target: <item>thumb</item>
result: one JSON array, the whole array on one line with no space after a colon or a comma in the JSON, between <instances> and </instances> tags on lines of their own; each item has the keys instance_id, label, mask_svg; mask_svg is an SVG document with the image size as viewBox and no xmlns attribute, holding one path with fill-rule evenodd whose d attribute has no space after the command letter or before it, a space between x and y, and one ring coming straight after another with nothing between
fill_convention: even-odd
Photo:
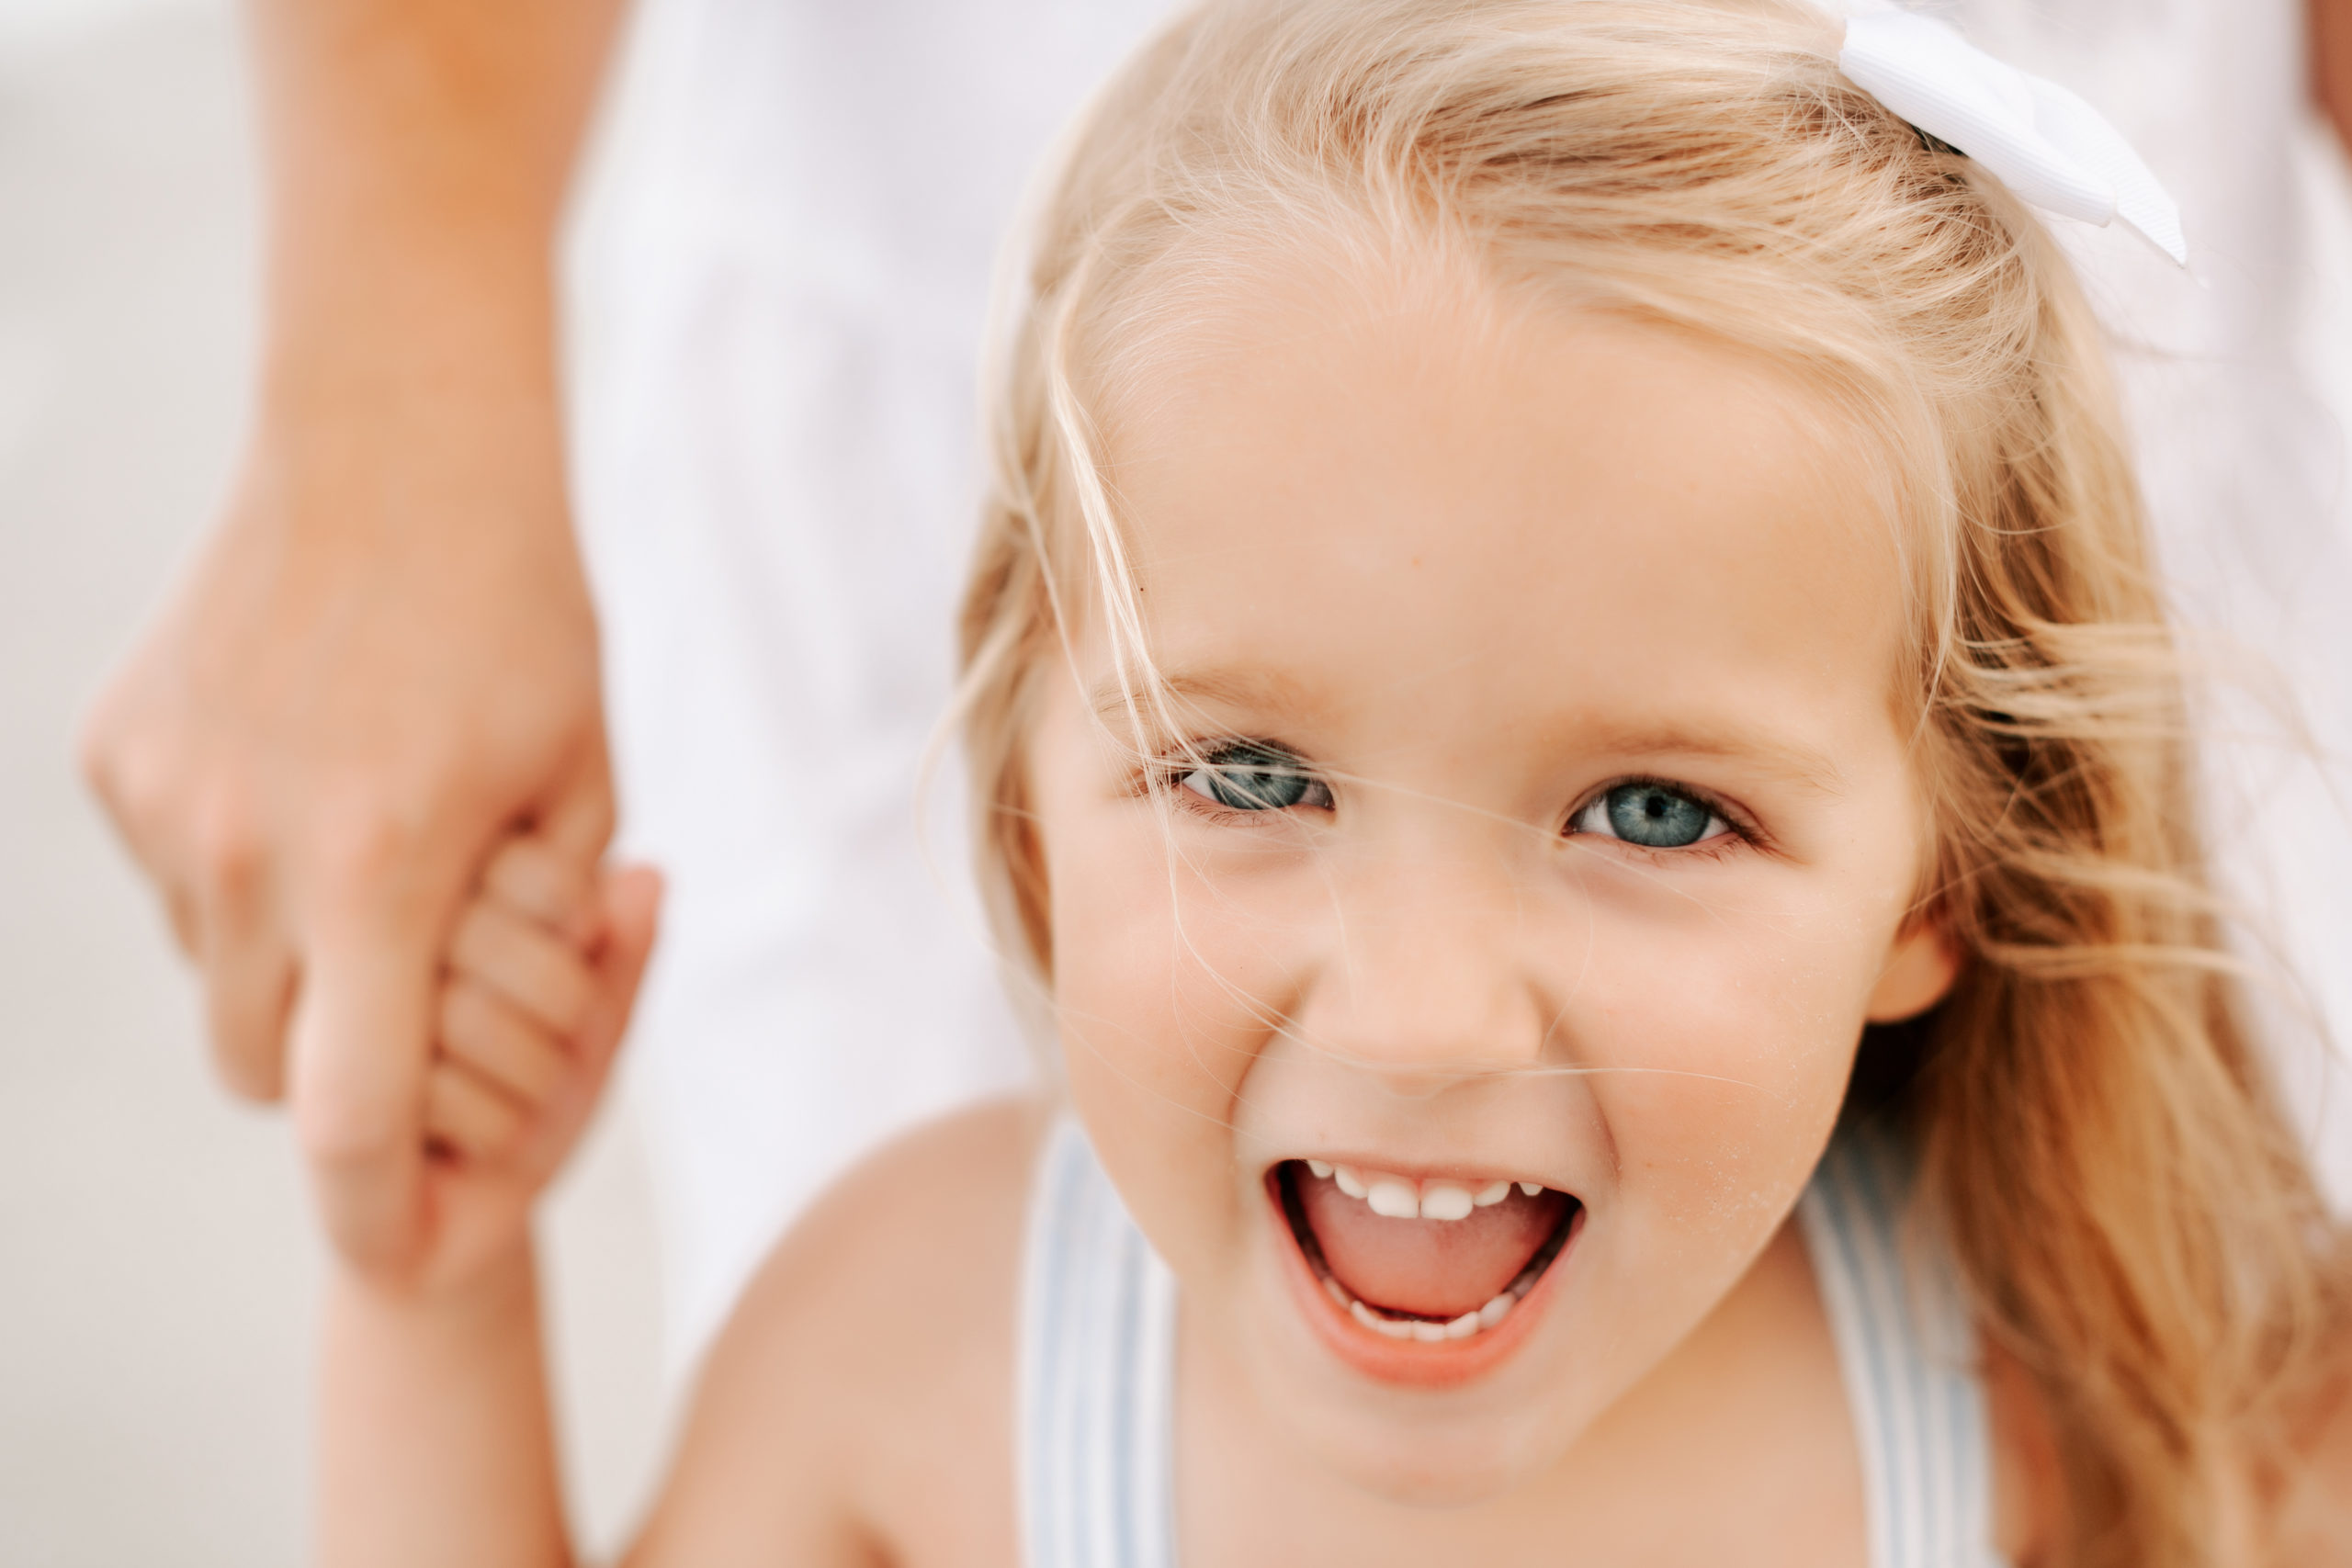
<instances>
[{"instance_id":1,"label":"thumb","mask_svg":"<svg viewBox=\"0 0 2352 1568\"><path fill-rule=\"evenodd\" d=\"M430 1061L436 963L429 931L407 929L382 908L313 927L291 1032L289 1098L296 1134L310 1166L323 1223L335 1247L363 1269L401 1268L421 1243L424 1088Z\"/></svg>"}]
</instances>

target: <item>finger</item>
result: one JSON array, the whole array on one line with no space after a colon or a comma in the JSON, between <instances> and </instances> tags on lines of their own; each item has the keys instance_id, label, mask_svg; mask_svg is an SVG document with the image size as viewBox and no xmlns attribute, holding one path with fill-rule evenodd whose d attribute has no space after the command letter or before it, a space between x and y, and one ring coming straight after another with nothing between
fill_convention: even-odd
<instances>
[{"instance_id":1,"label":"finger","mask_svg":"<svg viewBox=\"0 0 2352 1568\"><path fill-rule=\"evenodd\" d=\"M583 945L592 938L596 892L594 863L534 834L517 834L507 839L493 855L483 874L483 887L492 897L543 924L576 945Z\"/></svg>"},{"instance_id":2,"label":"finger","mask_svg":"<svg viewBox=\"0 0 2352 1568\"><path fill-rule=\"evenodd\" d=\"M558 1035L568 1039L577 1034L594 995L596 981L586 959L573 947L544 928L492 901L476 900L461 914L449 950L449 964L461 975L481 983Z\"/></svg>"},{"instance_id":3,"label":"finger","mask_svg":"<svg viewBox=\"0 0 2352 1568\"><path fill-rule=\"evenodd\" d=\"M176 818L172 809L182 799L187 779L183 750L168 726L154 724L147 714L154 705L141 703L142 657L135 657L130 664L114 673L84 718L76 742L77 761L84 782L97 799L135 860L164 888L176 885L177 855L164 852L175 844L166 827Z\"/></svg>"},{"instance_id":4,"label":"finger","mask_svg":"<svg viewBox=\"0 0 2352 1568\"><path fill-rule=\"evenodd\" d=\"M175 884L158 883L158 892L164 903L175 944L184 956L198 962L203 946L202 925L195 898Z\"/></svg>"},{"instance_id":5,"label":"finger","mask_svg":"<svg viewBox=\"0 0 2352 1568\"><path fill-rule=\"evenodd\" d=\"M197 921L197 957L204 977L209 1039L217 1071L232 1092L257 1101L275 1100L284 1090L287 1027L297 985L295 957L267 896L259 854L245 844L222 844L223 835L214 831L205 854Z\"/></svg>"},{"instance_id":6,"label":"finger","mask_svg":"<svg viewBox=\"0 0 2352 1568\"><path fill-rule=\"evenodd\" d=\"M587 741L582 762L539 807L533 836L580 869L593 888L595 874L615 830L616 807L605 741L600 727Z\"/></svg>"},{"instance_id":7,"label":"finger","mask_svg":"<svg viewBox=\"0 0 2352 1568\"><path fill-rule=\"evenodd\" d=\"M494 1160L512 1147L527 1124L528 1112L460 1064L445 1057L435 1062L427 1077L424 1128L428 1138L473 1160Z\"/></svg>"},{"instance_id":8,"label":"finger","mask_svg":"<svg viewBox=\"0 0 2352 1568\"><path fill-rule=\"evenodd\" d=\"M82 774L131 856L163 900L176 945L189 959L200 961L204 946L198 867L186 828L186 807L193 782L202 775L179 730L187 712L183 703L158 705L141 697L152 680L150 654L143 650L115 673L85 718L76 744Z\"/></svg>"},{"instance_id":9,"label":"finger","mask_svg":"<svg viewBox=\"0 0 2352 1568\"><path fill-rule=\"evenodd\" d=\"M347 904L314 914L291 1031L289 1097L297 1134L311 1169L324 1225L343 1255L365 1268L400 1269L412 1264L423 1236L420 1194L423 1115L437 985L437 932L431 918L379 899Z\"/></svg>"},{"instance_id":10,"label":"finger","mask_svg":"<svg viewBox=\"0 0 2352 1568\"><path fill-rule=\"evenodd\" d=\"M662 886L659 873L639 865L608 876L600 890L599 904L603 937L598 951L595 996L576 1042L578 1071L559 1089L517 1158L518 1167L536 1175L550 1174L571 1146L600 1098L626 1030L656 935Z\"/></svg>"},{"instance_id":11,"label":"finger","mask_svg":"<svg viewBox=\"0 0 2352 1568\"><path fill-rule=\"evenodd\" d=\"M209 923L203 931L209 945L202 957L208 1028L216 1072L233 1094L259 1103L277 1100L285 1089L288 1024L295 1003L296 974L293 953L275 931L232 933Z\"/></svg>"},{"instance_id":12,"label":"finger","mask_svg":"<svg viewBox=\"0 0 2352 1568\"><path fill-rule=\"evenodd\" d=\"M481 984L461 976L444 988L438 1032L442 1051L528 1108L541 1103L572 1066L572 1058L558 1038Z\"/></svg>"},{"instance_id":13,"label":"finger","mask_svg":"<svg viewBox=\"0 0 2352 1568\"><path fill-rule=\"evenodd\" d=\"M209 790L192 786L193 771L170 728L141 717L132 670L118 673L85 718L77 744L81 772L154 887L165 909L175 943L204 975L208 1037L217 1075L232 1094L259 1102L277 1100L283 1090L285 1035L295 978L293 956L281 933L260 913L266 847L250 830L251 814L231 808L238 795L217 781ZM201 799L209 807L191 816L190 801Z\"/></svg>"}]
</instances>

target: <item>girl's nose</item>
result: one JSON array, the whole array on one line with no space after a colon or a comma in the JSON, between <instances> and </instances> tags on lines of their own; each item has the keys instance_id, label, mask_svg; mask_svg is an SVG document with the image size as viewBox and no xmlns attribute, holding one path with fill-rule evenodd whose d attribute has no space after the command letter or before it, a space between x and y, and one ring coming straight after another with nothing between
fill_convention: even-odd
<instances>
[{"instance_id":1,"label":"girl's nose","mask_svg":"<svg viewBox=\"0 0 2352 1568\"><path fill-rule=\"evenodd\" d=\"M1336 1058L1377 1069L1399 1081L1399 1088L1538 1065L1554 1028L1556 1002L1548 998L1537 955L1561 939L1534 930L1535 909L1508 861L1493 845L1423 846L1424 852L1375 852L1331 881L1332 911L1302 987L1291 1025L1304 1043Z\"/></svg>"}]
</instances>

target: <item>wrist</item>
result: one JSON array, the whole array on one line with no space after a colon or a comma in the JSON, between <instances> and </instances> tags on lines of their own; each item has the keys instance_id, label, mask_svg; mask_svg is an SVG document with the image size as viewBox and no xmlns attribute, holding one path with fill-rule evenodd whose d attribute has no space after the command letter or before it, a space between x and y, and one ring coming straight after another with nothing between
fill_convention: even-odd
<instances>
[{"instance_id":1,"label":"wrist","mask_svg":"<svg viewBox=\"0 0 2352 1568\"><path fill-rule=\"evenodd\" d=\"M535 1249L526 1231L509 1245L468 1264L459 1273L399 1277L360 1269L338 1255L334 1258L328 1293L338 1315L368 1326L372 1332L394 1332L414 1340L460 1343L503 1337L518 1326L537 1323L537 1293Z\"/></svg>"},{"instance_id":2,"label":"wrist","mask_svg":"<svg viewBox=\"0 0 2352 1568\"><path fill-rule=\"evenodd\" d=\"M493 6L406 0L257 0L254 8L270 198L268 244L272 371L305 377L434 373L552 387L553 253L580 128L587 111L612 6L602 0L517 0Z\"/></svg>"},{"instance_id":3,"label":"wrist","mask_svg":"<svg viewBox=\"0 0 2352 1568\"><path fill-rule=\"evenodd\" d=\"M557 304L547 251L502 236L401 233L388 223L372 231L370 245L328 245L276 258L260 389L265 420L351 408L370 412L389 397L552 412L559 404Z\"/></svg>"},{"instance_id":4,"label":"wrist","mask_svg":"<svg viewBox=\"0 0 2352 1568\"><path fill-rule=\"evenodd\" d=\"M339 1567L503 1562L560 1563L568 1561L529 1249L526 1245L501 1255L492 1267L469 1272L462 1287L424 1292L392 1291L342 1270L331 1283L322 1344L317 1560Z\"/></svg>"}]
</instances>

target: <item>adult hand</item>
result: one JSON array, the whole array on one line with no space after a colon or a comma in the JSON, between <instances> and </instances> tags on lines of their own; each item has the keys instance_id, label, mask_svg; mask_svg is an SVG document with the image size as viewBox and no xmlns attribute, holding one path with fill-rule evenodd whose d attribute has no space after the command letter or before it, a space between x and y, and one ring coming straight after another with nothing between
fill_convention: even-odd
<instances>
[{"instance_id":1,"label":"adult hand","mask_svg":"<svg viewBox=\"0 0 2352 1568\"><path fill-rule=\"evenodd\" d=\"M438 957L451 919L499 833L527 825L587 871L602 853L614 818L593 615L567 513L552 378L444 375L446 342L422 365L392 351L357 353L367 377L289 370L279 378L229 513L174 601L96 705L83 748L88 775L164 897L181 943L202 968L213 1047L224 1078L249 1098L274 1099L285 1084L288 1020L296 1020L297 1122L314 1156L329 1166L389 1158L423 1089Z\"/></svg>"},{"instance_id":2,"label":"adult hand","mask_svg":"<svg viewBox=\"0 0 2352 1568\"><path fill-rule=\"evenodd\" d=\"M280 1042L305 953L324 928L363 919L387 927L405 968L421 968L498 828L529 818L592 866L608 837L612 806L598 686L594 622L566 513L554 411L525 398L449 396L394 386L334 391L266 418L226 518L165 612L101 698L84 734L87 774L166 900L180 943L204 968L214 1046L223 1076L243 1095L271 1100L282 1086Z\"/></svg>"},{"instance_id":3,"label":"adult hand","mask_svg":"<svg viewBox=\"0 0 2352 1568\"><path fill-rule=\"evenodd\" d=\"M269 340L256 431L228 513L169 607L96 705L83 739L85 771L164 897L181 943L202 967L214 1053L231 1087L264 1100L288 1089L337 1236L347 1247L368 1246L387 1162L411 1162L429 1059L438 960L455 914L501 834L525 829L574 864L584 898L614 818L593 617L564 495L550 252L571 166L615 17L608 0L251 0L270 186Z\"/></svg>"}]
</instances>

